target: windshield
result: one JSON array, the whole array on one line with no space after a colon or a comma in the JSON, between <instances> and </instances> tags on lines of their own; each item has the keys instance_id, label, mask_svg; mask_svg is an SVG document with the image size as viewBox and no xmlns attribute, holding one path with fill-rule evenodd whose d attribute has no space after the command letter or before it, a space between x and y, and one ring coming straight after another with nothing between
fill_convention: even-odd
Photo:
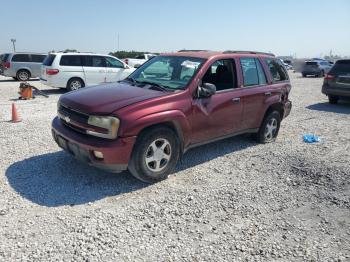
<instances>
[{"instance_id":1,"label":"windshield","mask_svg":"<svg viewBox=\"0 0 350 262\"><path fill-rule=\"evenodd\" d=\"M152 84L159 85L165 88L170 89L176 90L180 89L184 89L198 70L204 61L204 59L198 58L189 57L167 56L158 56L153 58L138 68L135 72L130 75L128 79L136 82Z\"/></svg>"}]
</instances>

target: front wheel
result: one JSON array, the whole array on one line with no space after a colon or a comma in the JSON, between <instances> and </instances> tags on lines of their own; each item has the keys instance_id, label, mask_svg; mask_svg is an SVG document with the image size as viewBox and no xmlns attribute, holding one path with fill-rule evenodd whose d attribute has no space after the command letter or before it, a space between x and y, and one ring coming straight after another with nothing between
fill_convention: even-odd
<instances>
[{"instance_id":1,"label":"front wheel","mask_svg":"<svg viewBox=\"0 0 350 262\"><path fill-rule=\"evenodd\" d=\"M155 127L146 131L139 136L136 142L129 164L128 169L133 176L146 183L154 183L166 179L170 173L174 170L180 155L180 143L177 135L172 129L165 127Z\"/></svg>"},{"instance_id":2,"label":"front wheel","mask_svg":"<svg viewBox=\"0 0 350 262\"><path fill-rule=\"evenodd\" d=\"M261 143L268 143L273 142L275 141L279 131L281 121L281 117L279 112L277 111L273 111L267 115L263 121L256 136L258 142Z\"/></svg>"}]
</instances>

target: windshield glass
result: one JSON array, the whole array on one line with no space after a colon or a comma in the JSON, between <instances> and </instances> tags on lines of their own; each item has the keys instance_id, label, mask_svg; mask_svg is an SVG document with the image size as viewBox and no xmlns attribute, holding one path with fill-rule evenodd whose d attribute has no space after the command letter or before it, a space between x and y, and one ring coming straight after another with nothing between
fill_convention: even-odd
<instances>
[{"instance_id":1,"label":"windshield glass","mask_svg":"<svg viewBox=\"0 0 350 262\"><path fill-rule=\"evenodd\" d=\"M131 74L129 78L137 82L146 82L150 84L155 83L153 84L160 85L168 89L184 89L203 63L205 59L189 57L167 56L158 56L153 58L138 68L135 72Z\"/></svg>"}]
</instances>

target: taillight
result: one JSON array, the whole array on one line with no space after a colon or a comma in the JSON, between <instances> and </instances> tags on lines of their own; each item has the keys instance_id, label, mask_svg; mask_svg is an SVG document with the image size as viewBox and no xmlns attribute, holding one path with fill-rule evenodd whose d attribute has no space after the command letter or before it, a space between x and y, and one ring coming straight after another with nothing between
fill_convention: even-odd
<instances>
[{"instance_id":1,"label":"taillight","mask_svg":"<svg viewBox=\"0 0 350 262\"><path fill-rule=\"evenodd\" d=\"M125 59L124 61L127 65L128 63L128 59Z\"/></svg>"},{"instance_id":2,"label":"taillight","mask_svg":"<svg viewBox=\"0 0 350 262\"><path fill-rule=\"evenodd\" d=\"M324 78L326 80L331 80L335 79L335 76L334 75L326 74Z\"/></svg>"},{"instance_id":3,"label":"taillight","mask_svg":"<svg viewBox=\"0 0 350 262\"><path fill-rule=\"evenodd\" d=\"M59 73L59 70L57 69L46 69L46 74L49 75L55 75Z\"/></svg>"},{"instance_id":4,"label":"taillight","mask_svg":"<svg viewBox=\"0 0 350 262\"><path fill-rule=\"evenodd\" d=\"M7 69L11 67L11 63L9 62L4 62L3 65L3 67Z\"/></svg>"}]
</instances>

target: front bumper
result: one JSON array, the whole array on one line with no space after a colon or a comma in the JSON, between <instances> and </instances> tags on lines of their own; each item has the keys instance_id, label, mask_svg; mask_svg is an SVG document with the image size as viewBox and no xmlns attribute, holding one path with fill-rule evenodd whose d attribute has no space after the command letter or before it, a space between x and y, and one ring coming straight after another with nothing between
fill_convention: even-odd
<instances>
[{"instance_id":1,"label":"front bumper","mask_svg":"<svg viewBox=\"0 0 350 262\"><path fill-rule=\"evenodd\" d=\"M96 167L108 171L117 173L127 169L128 164L134 144L136 140L136 137L119 138L115 140L102 139L79 133L65 126L57 116L52 123L52 135L57 144L63 149L74 156L79 160ZM98 151L103 153L103 159L99 159L94 156L93 151Z\"/></svg>"}]
</instances>

